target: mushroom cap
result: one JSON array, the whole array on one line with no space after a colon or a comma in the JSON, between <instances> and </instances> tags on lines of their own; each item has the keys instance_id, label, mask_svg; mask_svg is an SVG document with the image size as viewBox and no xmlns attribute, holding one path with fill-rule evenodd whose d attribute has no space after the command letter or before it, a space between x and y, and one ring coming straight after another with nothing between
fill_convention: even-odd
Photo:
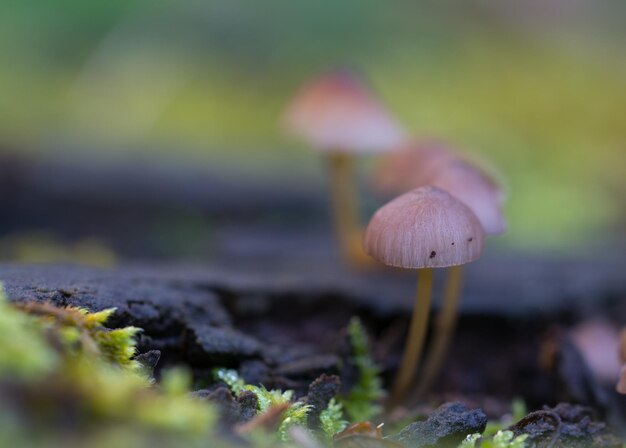
<instances>
[{"instance_id":1,"label":"mushroom cap","mask_svg":"<svg viewBox=\"0 0 626 448\"><path fill-rule=\"evenodd\" d=\"M498 235L504 233L507 227L502 208L505 197L503 190L491 175L452 150L443 141L429 140L414 144L388 156L374 173L374 186L379 191L398 194L426 185L436 186L448 192L467 205L476 214L484 228L487 235Z\"/></svg>"},{"instance_id":2,"label":"mushroom cap","mask_svg":"<svg viewBox=\"0 0 626 448\"><path fill-rule=\"evenodd\" d=\"M410 269L446 267L465 264L478 259L482 253L484 241L484 231L478 219L466 205L448 193L436 187L426 186L405 193L380 208L373 216L365 232L364 239L364 249L370 256L387 265Z\"/></svg>"},{"instance_id":3,"label":"mushroom cap","mask_svg":"<svg viewBox=\"0 0 626 448\"><path fill-rule=\"evenodd\" d=\"M303 139L317 149L323 151L338 151L354 153L366 153L383 152L391 149L405 139L405 133L389 113L361 80L348 72L340 71L320 76L302 87L288 107L284 116L283 125L287 132Z\"/></svg>"},{"instance_id":4,"label":"mushroom cap","mask_svg":"<svg viewBox=\"0 0 626 448\"><path fill-rule=\"evenodd\" d=\"M569 333L569 336L582 357L585 363L596 378L602 382L614 382L622 364L618 356L619 346L619 332L609 320L594 318L583 321L572 328Z\"/></svg>"},{"instance_id":5,"label":"mushroom cap","mask_svg":"<svg viewBox=\"0 0 626 448\"><path fill-rule=\"evenodd\" d=\"M432 176L429 183L446 191L461 201L471 209L478 218L487 235L499 235L505 232L507 226L502 209L502 191L494 181L476 168L463 161L457 161L449 164Z\"/></svg>"},{"instance_id":6,"label":"mushroom cap","mask_svg":"<svg viewBox=\"0 0 626 448\"><path fill-rule=\"evenodd\" d=\"M398 195L427 184L433 173L437 172L445 165L462 157L451 149L449 145L441 140L435 139L425 139L417 141L405 142L394 151L385 155L377 165L372 175L372 184L374 189L381 193L391 195Z\"/></svg>"}]
</instances>

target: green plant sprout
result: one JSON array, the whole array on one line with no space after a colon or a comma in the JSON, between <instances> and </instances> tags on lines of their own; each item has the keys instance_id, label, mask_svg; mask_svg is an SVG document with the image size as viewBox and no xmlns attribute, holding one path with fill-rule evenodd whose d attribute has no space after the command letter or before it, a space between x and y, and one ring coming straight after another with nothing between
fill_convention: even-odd
<instances>
[{"instance_id":1,"label":"green plant sprout","mask_svg":"<svg viewBox=\"0 0 626 448\"><path fill-rule=\"evenodd\" d=\"M346 396L331 400L327 408L321 412L320 419L323 439L329 441L337 433L345 429L348 423L343 416L345 411L350 421L357 422L366 421L381 413L382 409L380 402L385 395L380 377L380 370L371 358L367 334L363 325L358 317L353 317L350 321L347 329L348 337L352 351L352 360L358 372L358 379L356 383ZM213 370L215 378L225 383L236 396L245 390L253 392L257 395L259 402L257 414L262 414L272 407L286 403L290 405L285 414L283 421L279 430L282 440L286 440L288 428L296 424L304 426L305 418L309 410L309 406L304 406L298 402L293 403L293 391L267 390L265 387L245 384L236 371L231 369L218 368Z\"/></svg>"},{"instance_id":2,"label":"green plant sprout","mask_svg":"<svg viewBox=\"0 0 626 448\"><path fill-rule=\"evenodd\" d=\"M282 441L290 440L289 429L295 425L306 427L306 420L311 407L299 401L293 401L294 392L290 390L269 390L263 386L258 386L247 384L241 379L235 370L218 368L213 371L215 378L225 383L234 394L238 395L244 391L251 391L257 396L258 402L257 415L261 415L278 406L288 405L278 429L278 438ZM326 442L331 442L333 436L347 427L348 422L344 420L342 405L333 398L328 405L320 414L320 430L319 438Z\"/></svg>"},{"instance_id":3,"label":"green plant sprout","mask_svg":"<svg viewBox=\"0 0 626 448\"><path fill-rule=\"evenodd\" d=\"M224 382L236 396L244 391L248 391L252 392L256 395L258 400L257 415L262 415L272 408L285 405L288 405L283 415L278 430L278 435L279 439L285 441L289 439L288 430L295 425L306 426L306 419L311 407L299 401L293 401L294 392L291 390L268 390L263 385L259 386L247 384L241 379L235 370L218 368L214 370L214 377Z\"/></svg>"},{"instance_id":4,"label":"green plant sprout","mask_svg":"<svg viewBox=\"0 0 626 448\"><path fill-rule=\"evenodd\" d=\"M348 422L343 417L343 407L341 403L332 398L329 403L326 409L321 412L320 417L320 427L322 431L324 440L328 443L332 442L333 437L338 433L344 430L348 426Z\"/></svg>"},{"instance_id":5,"label":"green plant sprout","mask_svg":"<svg viewBox=\"0 0 626 448\"><path fill-rule=\"evenodd\" d=\"M294 425L305 426L308 413L311 408L310 406L298 401L294 402L293 397L294 392L291 390L284 391L278 390L268 390L263 386L245 385L243 389L252 392L258 397L258 404L257 415L263 414L273 407L287 404L288 406L284 413L278 429L278 435L280 440L285 441L289 439L288 432L289 428Z\"/></svg>"},{"instance_id":6,"label":"green plant sprout","mask_svg":"<svg viewBox=\"0 0 626 448\"><path fill-rule=\"evenodd\" d=\"M367 334L361 320L357 317L353 317L350 321L348 327L348 335L352 350L352 361L358 370L359 376L358 381L345 397L341 397L341 402L345 410L351 421L356 422L367 421L381 412L382 408L380 402L385 395L380 377L380 369L371 358Z\"/></svg>"}]
</instances>

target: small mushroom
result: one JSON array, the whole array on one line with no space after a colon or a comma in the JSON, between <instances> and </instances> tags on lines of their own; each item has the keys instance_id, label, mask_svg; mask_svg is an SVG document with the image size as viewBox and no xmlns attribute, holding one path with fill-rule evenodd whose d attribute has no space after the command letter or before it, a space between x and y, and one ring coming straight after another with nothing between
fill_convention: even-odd
<instances>
[{"instance_id":1,"label":"small mushroom","mask_svg":"<svg viewBox=\"0 0 626 448\"><path fill-rule=\"evenodd\" d=\"M370 185L375 192L388 196L395 196L411 190L428 184L431 176L449 163L461 158L461 155L451 149L450 145L441 140L430 138L428 139L407 141L388 154L384 154L377 163L370 176Z\"/></svg>"},{"instance_id":2,"label":"small mushroom","mask_svg":"<svg viewBox=\"0 0 626 448\"><path fill-rule=\"evenodd\" d=\"M388 155L374 173L373 180L374 187L381 192L400 194L404 191L426 185L436 186L446 191L469 207L478 218L487 235L500 235L506 230L506 223L501 206L505 197L503 190L490 174L461 155L452 150L448 144L439 140L425 140L411 143L399 151ZM416 398L420 396L429 388L439 371L456 325L458 304L462 285L463 270L462 266L455 266L448 269L441 310L436 318L435 333L432 344L424 363L423 374L414 394Z\"/></svg>"},{"instance_id":3,"label":"small mushroom","mask_svg":"<svg viewBox=\"0 0 626 448\"><path fill-rule=\"evenodd\" d=\"M503 189L490 173L476 163L454 151L444 142L437 140L427 140L412 143L386 156L373 173L372 182L375 189L383 193L397 195L416 188L427 185L437 186L451 194L469 206L479 219L487 235L501 235L506 229L506 223L501 209L505 198Z\"/></svg>"},{"instance_id":4,"label":"small mushroom","mask_svg":"<svg viewBox=\"0 0 626 448\"><path fill-rule=\"evenodd\" d=\"M349 261L359 264L367 259L362 252L360 242L362 236L358 215L358 207L354 176L354 155L383 152L395 147L405 138L404 132L361 80L348 72L340 71L323 75L311 81L302 88L288 107L284 117L284 127L287 132L304 140L316 150L325 153L329 166L331 198L335 227L343 255Z\"/></svg>"},{"instance_id":5,"label":"small mushroom","mask_svg":"<svg viewBox=\"0 0 626 448\"><path fill-rule=\"evenodd\" d=\"M506 229L506 221L503 214L502 205L504 197L501 187L491 178L477 168L462 160L458 160L448 164L432 177L428 184L439 187L454 196L469 207L476 214L484 229L487 236L502 235Z\"/></svg>"},{"instance_id":6,"label":"small mushroom","mask_svg":"<svg viewBox=\"0 0 626 448\"><path fill-rule=\"evenodd\" d=\"M616 379L616 375L624 361L620 362L618 354L620 350L620 336L619 329L606 319L596 318L590 318L574 326L569 332L569 337L582 357L584 361L596 379L603 383L613 383Z\"/></svg>"},{"instance_id":7,"label":"small mushroom","mask_svg":"<svg viewBox=\"0 0 626 448\"><path fill-rule=\"evenodd\" d=\"M479 220L487 236L500 235L506 230L506 224L501 205L503 198L503 192L494 181L478 169L461 159L448 164L440 169L438 174L432 177L430 184L446 191L469 207ZM436 330L431 349L425 361L423 375L416 389L415 396L419 397L428 389L437 375L443 362L456 325L458 304L462 286L463 266L455 266L448 269L441 309L436 319Z\"/></svg>"},{"instance_id":8,"label":"small mushroom","mask_svg":"<svg viewBox=\"0 0 626 448\"><path fill-rule=\"evenodd\" d=\"M390 403L395 404L405 395L414 377L417 365L423 349L428 323L432 292L432 268L444 268L463 265L479 258L483 251L484 231L477 217L466 205L448 193L436 187L428 186L413 190L398 197L380 208L373 216L366 230L364 238L364 248L366 253L386 265L408 269L416 269L418 278L416 300L402 360L394 385Z\"/></svg>"}]
</instances>

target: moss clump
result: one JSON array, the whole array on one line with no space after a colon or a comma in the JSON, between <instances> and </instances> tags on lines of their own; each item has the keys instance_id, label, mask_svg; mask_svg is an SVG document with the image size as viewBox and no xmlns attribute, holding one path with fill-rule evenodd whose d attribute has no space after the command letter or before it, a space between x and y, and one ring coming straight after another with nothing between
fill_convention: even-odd
<instances>
[{"instance_id":1,"label":"moss clump","mask_svg":"<svg viewBox=\"0 0 626 448\"><path fill-rule=\"evenodd\" d=\"M0 286L0 378L14 377L26 380L38 378L53 371L58 367L60 360L58 353L51 349L46 340L45 329L41 324L26 314L18 311L7 303L1 283Z\"/></svg>"},{"instance_id":2,"label":"moss clump","mask_svg":"<svg viewBox=\"0 0 626 448\"><path fill-rule=\"evenodd\" d=\"M142 368L133 358L136 354L136 347L135 338L141 330L135 327L127 327L116 329L108 329L104 325L117 309L112 308L92 313L82 308L70 307L60 308L47 303L28 303L18 307L30 315L39 317L39 321L49 334L57 335L66 355L78 356L83 355L88 355L130 371L137 371Z\"/></svg>"},{"instance_id":3,"label":"moss clump","mask_svg":"<svg viewBox=\"0 0 626 448\"><path fill-rule=\"evenodd\" d=\"M189 377L177 372L167 374L160 388L154 387L133 357L136 352L135 337L139 329L131 327L112 330L103 326L114 310L90 313L83 309L55 307L49 304L10 305L0 287L0 446L46 446L94 447L105 446L146 446L158 438L159 446L202 446L214 425L214 412L207 404L188 397Z\"/></svg>"}]
</instances>

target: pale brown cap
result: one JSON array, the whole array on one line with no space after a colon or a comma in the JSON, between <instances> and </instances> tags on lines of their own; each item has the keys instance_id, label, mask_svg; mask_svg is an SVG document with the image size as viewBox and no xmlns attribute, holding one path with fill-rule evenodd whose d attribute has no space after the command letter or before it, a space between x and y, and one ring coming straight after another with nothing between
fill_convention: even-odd
<instances>
[{"instance_id":1,"label":"pale brown cap","mask_svg":"<svg viewBox=\"0 0 626 448\"><path fill-rule=\"evenodd\" d=\"M416 142L398 151L387 156L374 173L373 181L375 189L384 193L400 194L415 188L427 185L437 186L451 194L471 208L483 226L487 235L499 235L506 231L506 222L502 209L505 195L499 183L487 172L451 149L446 143L436 140L425 140L420 142Z\"/></svg>"},{"instance_id":2,"label":"pale brown cap","mask_svg":"<svg viewBox=\"0 0 626 448\"><path fill-rule=\"evenodd\" d=\"M362 81L348 72L341 71L323 75L306 84L297 94L289 106L284 116L283 124L286 131L305 140L316 149L326 151L338 151L356 153L370 153L387 151L396 146L406 138L402 129Z\"/></svg>"},{"instance_id":3,"label":"pale brown cap","mask_svg":"<svg viewBox=\"0 0 626 448\"><path fill-rule=\"evenodd\" d=\"M427 185L433 174L452 161L458 160L461 156L450 148L448 144L442 140L429 138L417 140L407 141L398 146L394 151L382 157L372 173L371 183L375 191L388 195L398 195L419 187Z\"/></svg>"},{"instance_id":4,"label":"pale brown cap","mask_svg":"<svg viewBox=\"0 0 626 448\"><path fill-rule=\"evenodd\" d=\"M431 178L429 184L436 186L446 191L464 203L475 213L482 225L487 235L499 235L505 232L507 227L502 208L502 190L492 179L476 168L463 161L457 161L447 165Z\"/></svg>"},{"instance_id":5,"label":"pale brown cap","mask_svg":"<svg viewBox=\"0 0 626 448\"><path fill-rule=\"evenodd\" d=\"M380 208L373 216L366 230L364 238L364 249L370 256L387 265L413 269L446 267L465 264L479 258L482 253L484 241L484 231L478 219L468 207L448 193L436 187L428 186L413 190L398 197Z\"/></svg>"},{"instance_id":6,"label":"pale brown cap","mask_svg":"<svg viewBox=\"0 0 626 448\"><path fill-rule=\"evenodd\" d=\"M573 327L569 333L570 338L580 353L585 363L596 378L602 382L614 382L622 364L617 354L619 350L619 333L616 327L609 321L605 319L595 318L587 319Z\"/></svg>"}]
</instances>

